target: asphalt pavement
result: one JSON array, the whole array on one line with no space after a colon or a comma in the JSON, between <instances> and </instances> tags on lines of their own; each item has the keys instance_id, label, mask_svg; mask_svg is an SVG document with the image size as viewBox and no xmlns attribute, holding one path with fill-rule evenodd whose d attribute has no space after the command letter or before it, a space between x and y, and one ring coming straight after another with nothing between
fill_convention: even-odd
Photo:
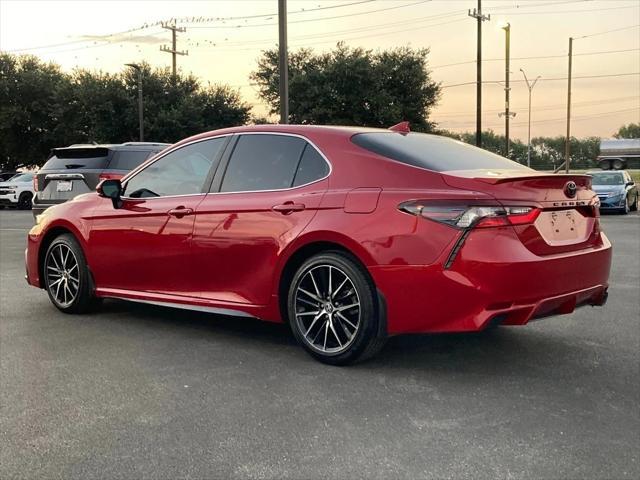
<instances>
[{"instance_id":1,"label":"asphalt pavement","mask_svg":"<svg viewBox=\"0 0 640 480\"><path fill-rule=\"evenodd\" d=\"M377 358L351 368L330 367L315 362L297 346L286 327L251 320L217 316L109 300L98 313L80 316L63 315L51 305L45 292L25 285L23 258L26 234L32 223L31 212L1 210L0 221L0 478L146 478L366 479L412 478L612 478L640 479L640 215L606 215L601 223L615 246L609 302L604 308L585 307L570 315L544 319L523 327L503 327L477 334L426 335L394 337Z\"/></svg>"}]
</instances>

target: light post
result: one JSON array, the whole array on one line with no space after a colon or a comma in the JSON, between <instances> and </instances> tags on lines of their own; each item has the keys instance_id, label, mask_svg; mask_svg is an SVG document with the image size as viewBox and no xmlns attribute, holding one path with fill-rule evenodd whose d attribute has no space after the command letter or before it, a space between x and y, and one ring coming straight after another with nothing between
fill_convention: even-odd
<instances>
[{"instance_id":1,"label":"light post","mask_svg":"<svg viewBox=\"0 0 640 480\"><path fill-rule=\"evenodd\" d=\"M505 115L505 157L509 158L510 144L509 124L511 116L515 116L515 113L510 113L510 35L510 23L506 22L501 28L505 31L505 111L498 115L500 116Z\"/></svg>"},{"instance_id":2,"label":"light post","mask_svg":"<svg viewBox=\"0 0 640 480\"><path fill-rule=\"evenodd\" d=\"M142 71L142 67L138 64L128 63L124 65L132 68L136 70L138 75L138 102L139 124L139 141L142 142L144 141L143 111Z\"/></svg>"},{"instance_id":3,"label":"light post","mask_svg":"<svg viewBox=\"0 0 640 480\"><path fill-rule=\"evenodd\" d=\"M528 100L528 139L527 162L527 166L530 167L531 165L531 109L532 91L540 76L537 76L531 85L526 75L525 71L521 68L520 70L524 76L528 89L529 93Z\"/></svg>"}]
</instances>

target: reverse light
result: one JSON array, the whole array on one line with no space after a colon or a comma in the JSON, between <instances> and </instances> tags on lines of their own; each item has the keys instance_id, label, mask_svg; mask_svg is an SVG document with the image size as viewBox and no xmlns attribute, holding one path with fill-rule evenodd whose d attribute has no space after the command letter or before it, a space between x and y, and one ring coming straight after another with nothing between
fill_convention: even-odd
<instances>
[{"instance_id":1,"label":"reverse light","mask_svg":"<svg viewBox=\"0 0 640 480\"><path fill-rule=\"evenodd\" d=\"M502 226L531 224L535 221L540 212L539 208L522 206L476 206L435 204L425 201L411 201L400 204L398 208L404 212L442 223L461 229L498 227Z\"/></svg>"}]
</instances>

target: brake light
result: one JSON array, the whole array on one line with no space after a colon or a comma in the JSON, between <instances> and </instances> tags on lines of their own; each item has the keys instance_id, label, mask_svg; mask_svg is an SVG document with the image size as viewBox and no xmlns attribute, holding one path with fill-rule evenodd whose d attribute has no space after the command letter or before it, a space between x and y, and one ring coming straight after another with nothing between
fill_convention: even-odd
<instances>
[{"instance_id":1,"label":"brake light","mask_svg":"<svg viewBox=\"0 0 640 480\"><path fill-rule=\"evenodd\" d=\"M38 176L36 175L34 175L33 178L33 188L34 192L38 192L39 190Z\"/></svg>"},{"instance_id":2,"label":"brake light","mask_svg":"<svg viewBox=\"0 0 640 480\"><path fill-rule=\"evenodd\" d=\"M459 229L499 227L503 226L533 224L540 213L540 209L534 207L512 206L478 206L437 204L426 201L411 201L400 204L398 208L404 212L446 224Z\"/></svg>"},{"instance_id":3,"label":"brake light","mask_svg":"<svg viewBox=\"0 0 640 480\"><path fill-rule=\"evenodd\" d=\"M107 173L102 173L98 176L100 181L107 180L116 179L121 180L124 176L123 174Z\"/></svg>"}]
</instances>

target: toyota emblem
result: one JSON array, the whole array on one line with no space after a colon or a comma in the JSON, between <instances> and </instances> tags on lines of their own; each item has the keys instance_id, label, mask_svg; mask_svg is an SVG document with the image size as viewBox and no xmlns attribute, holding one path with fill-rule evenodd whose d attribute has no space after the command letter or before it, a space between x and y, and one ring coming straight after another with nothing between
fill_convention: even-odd
<instances>
[{"instance_id":1,"label":"toyota emblem","mask_svg":"<svg viewBox=\"0 0 640 480\"><path fill-rule=\"evenodd\" d=\"M565 184L564 191L567 197L571 198L575 197L575 196L577 192L577 186L575 182L571 181L570 181Z\"/></svg>"}]
</instances>

